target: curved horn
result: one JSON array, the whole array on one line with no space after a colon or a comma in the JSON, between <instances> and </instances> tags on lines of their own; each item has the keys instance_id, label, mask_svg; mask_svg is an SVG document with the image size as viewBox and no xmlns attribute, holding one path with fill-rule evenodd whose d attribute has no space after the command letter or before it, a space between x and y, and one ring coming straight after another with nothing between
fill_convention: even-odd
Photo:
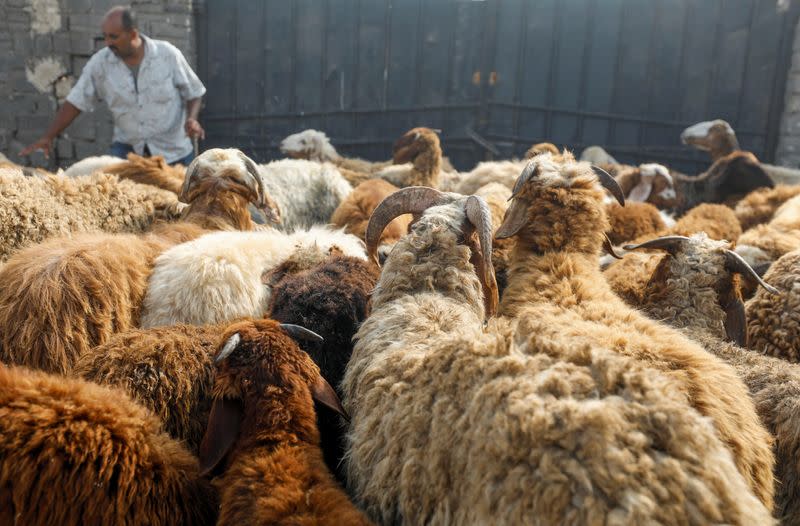
<instances>
[{"instance_id":1,"label":"curved horn","mask_svg":"<svg viewBox=\"0 0 800 526\"><path fill-rule=\"evenodd\" d=\"M256 206L263 211L269 221L276 223L281 222L280 210L276 203L272 200L268 193L263 179L256 163L242 152L237 150L238 155L244 164L248 176L244 183L256 193L257 199Z\"/></svg>"},{"instance_id":2,"label":"curved horn","mask_svg":"<svg viewBox=\"0 0 800 526\"><path fill-rule=\"evenodd\" d=\"M296 340L301 340L315 342L323 342L324 340L322 336L306 328L299 325L283 323L279 325L291 336Z\"/></svg>"},{"instance_id":3,"label":"curved horn","mask_svg":"<svg viewBox=\"0 0 800 526\"><path fill-rule=\"evenodd\" d=\"M239 333L234 333L226 342L215 359L215 364L219 364L223 360L229 356L232 352L239 344L241 340L241 337Z\"/></svg>"},{"instance_id":4,"label":"curved horn","mask_svg":"<svg viewBox=\"0 0 800 526\"><path fill-rule=\"evenodd\" d=\"M626 250L647 249L660 249L668 252L673 255L682 248L685 242L689 241L689 238L684 236L665 236L646 241L646 242L634 245L626 245L622 248Z\"/></svg>"},{"instance_id":5,"label":"curved horn","mask_svg":"<svg viewBox=\"0 0 800 526\"><path fill-rule=\"evenodd\" d=\"M189 191L193 185L193 180L196 176L198 171L199 157L197 157L191 162L186 171L183 184L179 195L178 200L184 203L188 203L188 197Z\"/></svg>"},{"instance_id":6,"label":"curved horn","mask_svg":"<svg viewBox=\"0 0 800 526\"><path fill-rule=\"evenodd\" d=\"M623 255L617 252L610 239L607 234L604 234L603 245L604 250L610 255L614 258L619 260L623 259Z\"/></svg>"},{"instance_id":7,"label":"curved horn","mask_svg":"<svg viewBox=\"0 0 800 526\"><path fill-rule=\"evenodd\" d=\"M625 207L625 196L617 182L610 174L598 166L592 165L592 169L597 176L601 185L609 191L616 199L621 206Z\"/></svg>"},{"instance_id":8,"label":"curved horn","mask_svg":"<svg viewBox=\"0 0 800 526\"><path fill-rule=\"evenodd\" d=\"M771 294L777 294L780 292L776 288L766 283L744 259L738 254L732 251L725 249L726 267L729 271L738 273L753 280L760 285Z\"/></svg>"},{"instance_id":9,"label":"curved horn","mask_svg":"<svg viewBox=\"0 0 800 526\"><path fill-rule=\"evenodd\" d=\"M367 226L365 237L368 258L377 265L377 249L381 234L388 224L397 217L407 213L420 214L430 207L442 202L445 197L444 193L429 187L414 186L402 189L388 196L374 209Z\"/></svg>"},{"instance_id":10,"label":"curved horn","mask_svg":"<svg viewBox=\"0 0 800 526\"><path fill-rule=\"evenodd\" d=\"M522 189L528 180L536 175L538 171L538 164L533 159L527 163L519 177L518 177L512 190L512 193L508 200L509 201L515 198Z\"/></svg>"},{"instance_id":11,"label":"curved horn","mask_svg":"<svg viewBox=\"0 0 800 526\"><path fill-rule=\"evenodd\" d=\"M478 262L478 275L484 291L487 317L491 317L496 313L499 302L499 294L492 262L492 232L491 213L487 203L481 196L468 196L465 207L466 217L475 228L478 233L481 253L481 257Z\"/></svg>"}]
</instances>

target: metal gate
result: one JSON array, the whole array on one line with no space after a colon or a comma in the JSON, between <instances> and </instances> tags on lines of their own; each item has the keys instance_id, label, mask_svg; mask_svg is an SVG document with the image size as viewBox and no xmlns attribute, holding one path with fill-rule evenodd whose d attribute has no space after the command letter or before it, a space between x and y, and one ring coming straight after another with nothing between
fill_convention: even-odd
<instances>
[{"instance_id":1,"label":"metal gate","mask_svg":"<svg viewBox=\"0 0 800 526\"><path fill-rule=\"evenodd\" d=\"M341 154L382 160L390 157L393 140L414 125L442 129L443 148L458 169L468 169L481 159L519 155L535 142L548 141L577 150L598 143L624 162L660 161L691 174L708 166L707 157L679 144L680 130L700 120L724 118L734 126L742 147L770 162L774 157L795 25L800 10L794 2L784 11L770 0L202 0L197 13L199 74L209 90L202 118L208 137L205 146L238 146L260 161L281 157L277 144L287 135L310 127L325 131Z\"/></svg>"}]
</instances>

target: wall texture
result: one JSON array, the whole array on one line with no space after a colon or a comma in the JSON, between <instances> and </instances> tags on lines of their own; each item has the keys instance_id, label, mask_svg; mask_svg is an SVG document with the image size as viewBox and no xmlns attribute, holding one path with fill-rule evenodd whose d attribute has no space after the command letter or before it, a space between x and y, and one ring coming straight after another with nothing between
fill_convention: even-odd
<instances>
[{"instance_id":1,"label":"wall texture","mask_svg":"<svg viewBox=\"0 0 800 526\"><path fill-rule=\"evenodd\" d=\"M793 167L800 167L800 20L795 30L793 48L792 64L788 74L784 102L784 108L781 123L780 135L776 155L776 164Z\"/></svg>"},{"instance_id":2,"label":"wall texture","mask_svg":"<svg viewBox=\"0 0 800 526\"><path fill-rule=\"evenodd\" d=\"M112 127L109 111L101 104L96 112L80 115L57 141L49 161L39 151L28 158L19 158L17 154L24 146L34 141L43 134L90 56L104 46L100 25L103 14L112 6L123 2L103 0L0 0L0 151L17 163L51 168L62 167L87 156L107 153L111 141ZM183 52L190 64L196 65L193 5L193 0L133 0L131 4L138 19L140 30L150 37L171 41Z\"/></svg>"}]
</instances>

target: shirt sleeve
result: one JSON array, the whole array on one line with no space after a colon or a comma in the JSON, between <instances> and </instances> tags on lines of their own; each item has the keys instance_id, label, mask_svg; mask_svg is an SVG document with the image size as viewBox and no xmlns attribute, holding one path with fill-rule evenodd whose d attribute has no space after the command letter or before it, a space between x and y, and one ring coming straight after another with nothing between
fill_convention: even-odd
<instances>
[{"instance_id":1,"label":"shirt sleeve","mask_svg":"<svg viewBox=\"0 0 800 526\"><path fill-rule=\"evenodd\" d=\"M176 71L174 77L174 83L181 95L184 101L191 100L202 96L207 92L205 87L192 69L179 49L173 48L177 62L176 67Z\"/></svg>"},{"instance_id":2,"label":"shirt sleeve","mask_svg":"<svg viewBox=\"0 0 800 526\"><path fill-rule=\"evenodd\" d=\"M94 110L96 103L100 101L95 83L95 71L97 67L97 61L93 57L85 65L77 82L73 87L67 96L66 100L83 112L90 112Z\"/></svg>"}]
</instances>

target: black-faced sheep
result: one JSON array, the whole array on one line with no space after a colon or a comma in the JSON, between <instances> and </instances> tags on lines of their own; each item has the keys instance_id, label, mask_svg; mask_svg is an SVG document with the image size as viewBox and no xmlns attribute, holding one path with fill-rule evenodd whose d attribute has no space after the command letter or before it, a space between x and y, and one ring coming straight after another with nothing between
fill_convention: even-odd
<instances>
[{"instance_id":1,"label":"black-faced sheep","mask_svg":"<svg viewBox=\"0 0 800 526\"><path fill-rule=\"evenodd\" d=\"M536 329L524 336L493 320L484 331L485 301L468 246L473 222L464 211L466 199L419 192L406 194L405 205L391 201L374 212L376 229L368 229L368 251L373 254L383 226L397 214L411 212L422 216L389 255L372 299L374 311L362 326L344 380L345 405L351 415L347 476L357 499L378 522L404 524L441 523L485 524L644 523L771 522L766 508L753 497L707 418L700 417L689 405L674 380L607 349L573 342L550 333L547 319L534 320L547 335L539 338Z\"/></svg>"},{"instance_id":2,"label":"black-faced sheep","mask_svg":"<svg viewBox=\"0 0 800 526\"><path fill-rule=\"evenodd\" d=\"M220 493L220 510L219 525L287 525L306 524L333 525L343 524L366 525L371 524L352 503L327 469L319 446L320 438L315 422L313 399L344 414L338 398L309 356L299 349L290 335L298 339L318 336L301 327L280 324L272 320L241 321L228 328L215 361L217 369L213 388L214 400L207 430L201 446L201 465L204 472L222 471L215 483Z\"/></svg>"},{"instance_id":3,"label":"black-faced sheep","mask_svg":"<svg viewBox=\"0 0 800 526\"><path fill-rule=\"evenodd\" d=\"M587 163L576 163L566 155L561 160L546 154L533 159L517 181L513 200L502 225L495 234L498 238L515 236L517 241L512 257L508 281L499 314L517 323L517 333L532 334L527 326L535 320L547 319L554 333L581 344L608 348L675 379L698 412L710 418L724 443L728 446L741 473L757 497L771 510L773 500L773 460L769 435L759 421L748 392L731 367L713 356L674 329L647 318L621 301L612 291L599 269L598 258L608 224L599 181L621 194L611 177L602 172L597 174Z\"/></svg>"},{"instance_id":4,"label":"black-faced sheep","mask_svg":"<svg viewBox=\"0 0 800 526\"><path fill-rule=\"evenodd\" d=\"M123 392L80 380L54 376L20 367L0 367L0 524L81 526L90 524L213 525L216 519L217 498L209 482L200 477L197 459L163 431L157 418L128 398Z\"/></svg>"},{"instance_id":5,"label":"black-faced sheep","mask_svg":"<svg viewBox=\"0 0 800 526\"><path fill-rule=\"evenodd\" d=\"M653 240L644 246L665 250L647 288L641 308L654 319L664 320L702 344L708 350L731 364L748 387L760 417L775 439L776 516L785 524L800 523L800 437L797 431L800 427L800 366L743 349L746 333L745 307L738 293L739 275L763 286L766 291L773 294L777 291L765 284L746 263L729 250L726 243L714 241L701 234L688 238L675 236ZM725 341L731 340L739 345Z\"/></svg>"},{"instance_id":6,"label":"black-faced sheep","mask_svg":"<svg viewBox=\"0 0 800 526\"><path fill-rule=\"evenodd\" d=\"M54 372L67 373L81 354L104 342L113 334L135 327L139 320L141 306L155 257L171 246L192 239L210 230L250 229L254 227L247 208L249 202L257 203L277 219L278 213L259 181L255 164L237 150L208 150L192 162L180 197L189 203L180 222L158 226L153 232L139 236L129 235L89 234L69 239L54 239L18 252L0 270L0 358L3 362L28 366Z\"/></svg>"}]
</instances>

